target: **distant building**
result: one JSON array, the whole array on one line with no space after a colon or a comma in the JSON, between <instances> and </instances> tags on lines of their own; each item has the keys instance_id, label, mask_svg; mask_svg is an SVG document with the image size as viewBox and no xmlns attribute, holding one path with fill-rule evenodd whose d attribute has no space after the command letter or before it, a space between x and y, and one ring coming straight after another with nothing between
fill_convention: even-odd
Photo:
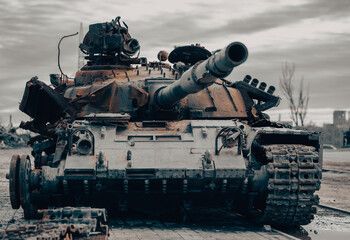
<instances>
[{"instance_id":1,"label":"distant building","mask_svg":"<svg viewBox=\"0 0 350 240\"><path fill-rule=\"evenodd\" d=\"M333 114L333 124L336 126L343 126L348 124L348 120L346 118L346 111L334 111Z\"/></svg>"}]
</instances>

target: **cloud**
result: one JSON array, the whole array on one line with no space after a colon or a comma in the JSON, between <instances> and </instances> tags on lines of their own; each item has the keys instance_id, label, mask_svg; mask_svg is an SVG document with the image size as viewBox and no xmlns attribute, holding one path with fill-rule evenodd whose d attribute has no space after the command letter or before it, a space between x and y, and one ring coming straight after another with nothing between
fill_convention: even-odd
<instances>
[{"instance_id":1,"label":"cloud","mask_svg":"<svg viewBox=\"0 0 350 240\"><path fill-rule=\"evenodd\" d=\"M1 99L0 109L18 107L26 81L38 74L39 79L47 81L50 73L57 73L57 43L62 36L76 32L79 28L79 24L83 21L86 31L90 23L108 21L120 14L130 27L130 33L140 41L142 54L153 60L160 49L171 51L175 45L200 43L211 50L223 47L233 40L239 40L247 44L250 54L247 62L235 70L229 78L233 80L240 80L248 73L261 80L277 86L282 61L286 60L297 63L296 75L298 79L303 75L306 81L310 82L310 104L312 108L340 106L345 108L349 103L350 85L348 81L350 70L347 65L350 55L347 50L350 40L350 19L348 15L350 7L347 0L330 1L324 0L273 1L269 0L259 1L226 1L204 2L200 0L188 1L178 0L172 3L161 0L146 0L134 2L122 0L94 1L90 0L80 1L47 1L33 0L29 1L4 0L0 1L0 83L2 87L0 91ZM68 74L74 74L77 69L78 37L65 39L62 45L62 68ZM287 107L282 102L281 107Z\"/></svg>"},{"instance_id":2,"label":"cloud","mask_svg":"<svg viewBox=\"0 0 350 240\"><path fill-rule=\"evenodd\" d=\"M350 6L347 0L334 1L320 0L322 1L314 0L316 1L311 1L305 4L280 8L252 15L248 18L242 19L233 19L228 21L227 25L217 30L221 32L231 32L237 34L245 34L254 33L283 26L288 28L288 25L297 23L307 19L317 18L336 19L347 17L350 10Z\"/></svg>"}]
</instances>

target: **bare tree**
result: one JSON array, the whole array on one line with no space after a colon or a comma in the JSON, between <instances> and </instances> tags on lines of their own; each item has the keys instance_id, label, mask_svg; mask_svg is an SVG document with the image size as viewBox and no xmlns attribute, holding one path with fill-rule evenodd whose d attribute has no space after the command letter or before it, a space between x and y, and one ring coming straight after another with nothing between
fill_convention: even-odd
<instances>
[{"instance_id":1,"label":"bare tree","mask_svg":"<svg viewBox=\"0 0 350 240\"><path fill-rule=\"evenodd\" d=\"M296 126L304 126L305 122L305 118L307 114L309 99L309 87L305 88L304 85L304 78L302 77L300 81L300 86L298 90L295 89L294 80L295 67L295 63L284 62L282 65L282 75L279 80L279 83L282 91L288 101L291 112L291 118L293 122L294 122ZM295 97L295 91L297 91L297 97Z\"/></svg>"}]
</instances>

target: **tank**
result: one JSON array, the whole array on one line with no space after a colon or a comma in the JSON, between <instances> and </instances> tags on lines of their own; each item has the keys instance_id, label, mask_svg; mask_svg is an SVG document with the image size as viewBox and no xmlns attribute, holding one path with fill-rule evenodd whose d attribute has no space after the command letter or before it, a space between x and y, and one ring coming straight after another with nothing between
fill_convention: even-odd
<instances>
[{"instance_id":1,"label":"tank","mask_svg":"<svg viewBox=\"0 0 350 240\"><path fill-rule=\"evenodd\" d=\"M130 35L127 25L118 18L109 22L89 25L89 30L80 46L88 63L78 71L72 80L62 73L50 75L51 87L34 77L26 85L19 109L31 117L31 121L21 123L21 127L38 134L27 143L32 147L32 156L14 155L11 160L9 177L11 206L15 209L23 207L25 219L38 218L38 210L53 207L95 207L104 208L111 212L121 212L138 211L156 215L166 214L172 211L182 211L185 217L195 207L225 207L230 211L242 213L258 223L284 227L308 224L312 220L319 198L314 194L320 187L322 160L322 146L319 133L292 129L276 122L272 122L264 111L278 105L281 99L273 94L276 88L247 75L234 83L225 79L234 69L245 62L249 54L244 43L234 42L212 53L198 44L177 47L168 54L165 50L158 52L158 61L150 61L140 56L140 43Z\"/></svg>"}]
</instances>

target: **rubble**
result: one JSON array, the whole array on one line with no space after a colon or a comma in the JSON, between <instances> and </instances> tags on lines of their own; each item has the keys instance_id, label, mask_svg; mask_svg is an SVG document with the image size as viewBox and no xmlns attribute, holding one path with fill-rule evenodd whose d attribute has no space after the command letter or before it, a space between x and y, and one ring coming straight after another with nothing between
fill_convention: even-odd
<instances>
[{"instance_id":1,"label":"rubble","mask_svg":"<svg viewBox=\"0 0 350 240\"><path fill-rule=\"evenodd\" d=\"M28 223L22 223L18 224L14 223L10 225L4 230L0 232L0 239L51 239L98 239L100 240L108 238L108 230L106 212L104 209L88 208L78 208L66 207L65 208L38 210L42 217L42 219Z\"/></svg>"},{"instance_id":2,"label":"rubble","mask_svg":"<svg viewBox=\"0 0 350 240\"><path fill-rule=\"evenodd\" d=\"M15 148L26 147L27 145L27 141L28 141L30 137L29 133L19 133L17 130L19 129L16 127L5 127L1 125L0 126L0 149Z\"/></svg>"}]
</instances>

